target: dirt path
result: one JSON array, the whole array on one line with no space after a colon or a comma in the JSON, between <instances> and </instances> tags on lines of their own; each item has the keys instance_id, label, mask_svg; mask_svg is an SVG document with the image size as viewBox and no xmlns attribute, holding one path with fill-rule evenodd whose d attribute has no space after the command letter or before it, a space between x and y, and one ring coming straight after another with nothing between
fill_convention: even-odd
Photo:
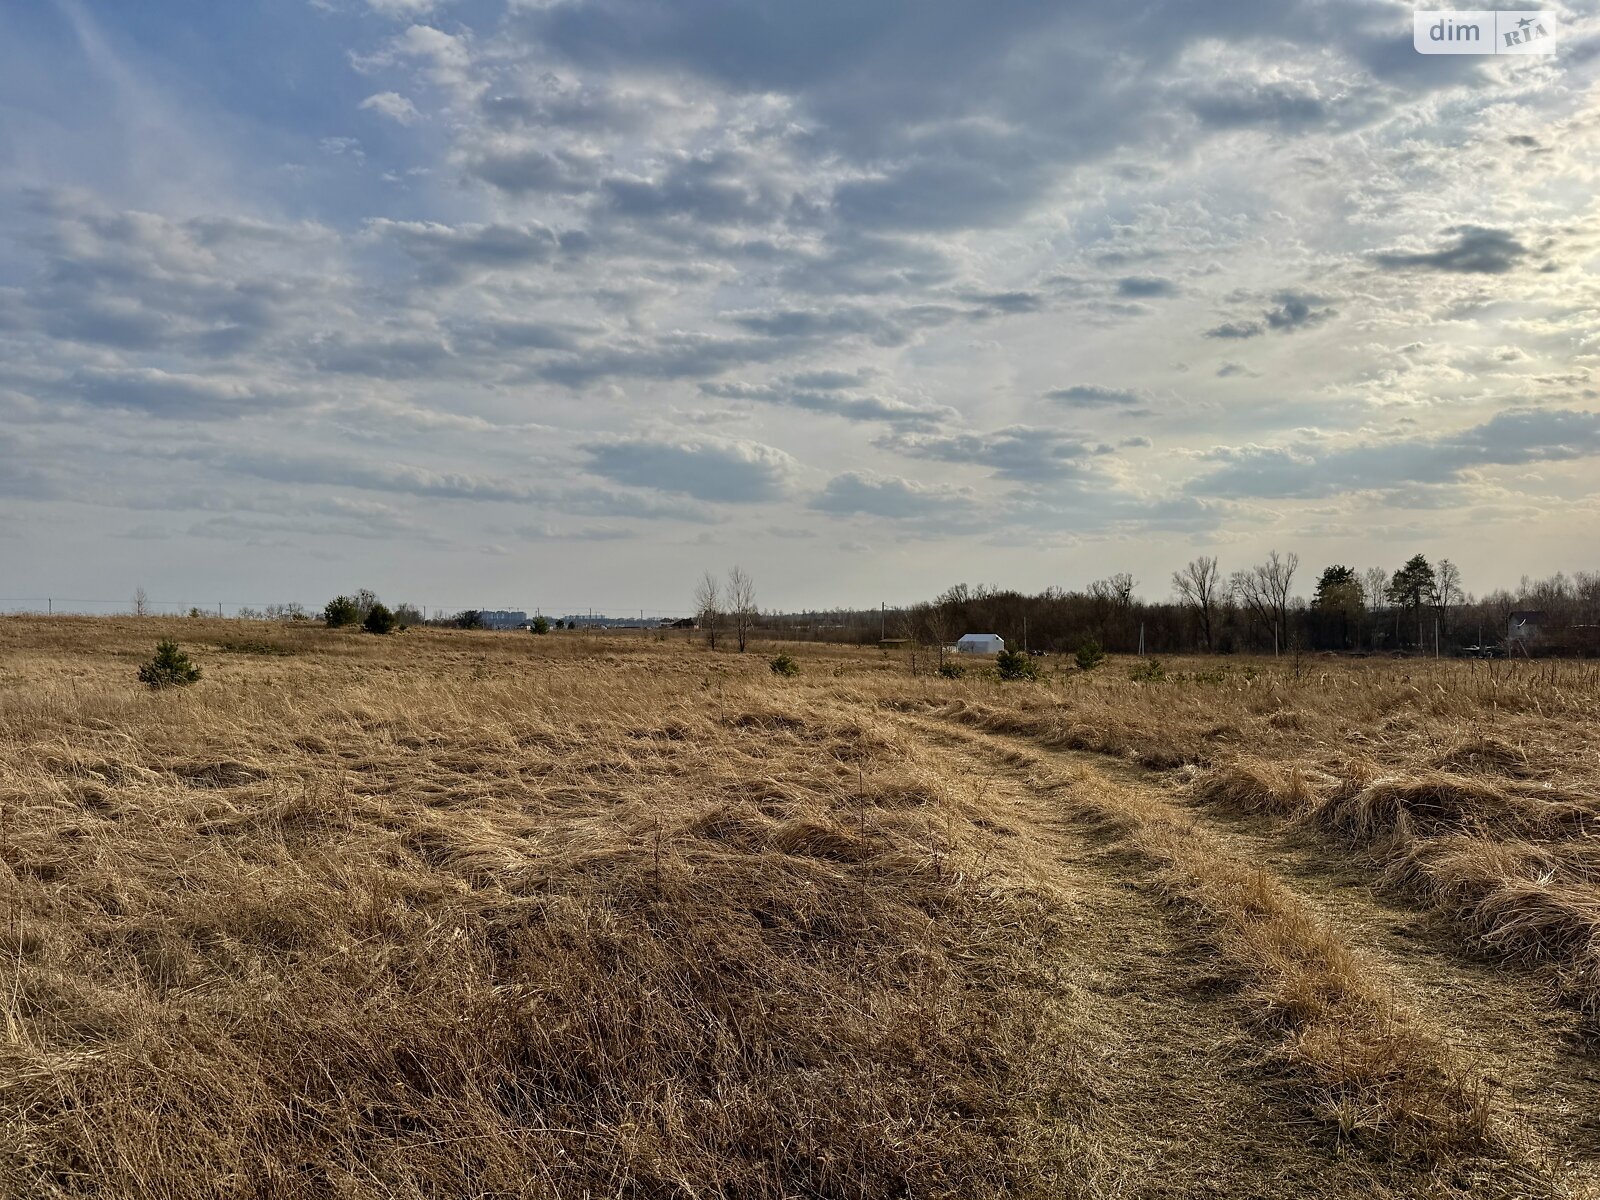
<instances>
[{"instance_id":1,"label":"dirt path","mask_svg":"<svg viewBox=\"0 0 1600 1200\"><path fill-rule=\"evenodd\" d=\"M1600 1182L1600 1050L1584 1033L1579 1013L1556 1002L1545 987L1513 969L1478 957L1444 917L1412 908L1373 889L1371 872L1312 831L1261 818L1232 818L1192 806L1190 810L1235 852L1269 866L1361 952L1390 975L1406 1008L1423 1015L1445 1040L1478 1064L1496 1089L1499 1104L1529 1126L1549 1153Z\"/></svg>"},{"instance_id":2,"label":"dirt path","mask_svg":"<svg viewBox=\"0 0 1600 1200\"><path fill-rule=\"evenodd\" d=\"M945 747L963 770L982 771L1016 803L1011 812L1032 811L1038 837L1049 837L1079 899L1082 924L1066 986L1078 989L1103 1046L1094 1121L1107 1149L1091 1193L1109 1196L1327 1196L1451 1194L1452 1184L1375 1154L1341 1153L1326 1123L1311 1116L1297 1082L1272 1065L1272 1041L1236 996L1237 984L1184 912L1162 901L1148 864L1051 795L1105 779L1171 806L1177 818L1201 826L1228 854L1270 870L1392 989L1395 1002L1482 1072L1494 1091L1495 1106L1532 1156L1552 1164L1565 1185L1556 1195L1600 1196L1600 1062L1578 1034L1576 1014L1556 1006L1536 983L1476 957L1440 922L1373 893L1370 873L1316 835L1256 819L1234 819L1197 807L1171 781L1141 768L1084 752L1043 749L1018 739L913 716L922 737ZM1509 1184L1497 1194L1534 1194Z\"/></svg>"}]
</instances>

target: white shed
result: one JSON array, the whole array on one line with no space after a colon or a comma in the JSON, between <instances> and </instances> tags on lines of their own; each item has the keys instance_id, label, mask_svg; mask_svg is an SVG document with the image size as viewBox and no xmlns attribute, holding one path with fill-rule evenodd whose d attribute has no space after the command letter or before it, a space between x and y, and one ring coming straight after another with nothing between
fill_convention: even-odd
<instances>
[{"instance_id":1,"label":"white shed","mask_svg":"<svg viewBox=\"0 0 1600 1200\"><path fill-rule=\"evenodd\" d=\"M995 655L1006 649L1004 639L994 633L969 633L962 636L956 644L957 653L970 654Z\"/></svg>"}]
</instances>

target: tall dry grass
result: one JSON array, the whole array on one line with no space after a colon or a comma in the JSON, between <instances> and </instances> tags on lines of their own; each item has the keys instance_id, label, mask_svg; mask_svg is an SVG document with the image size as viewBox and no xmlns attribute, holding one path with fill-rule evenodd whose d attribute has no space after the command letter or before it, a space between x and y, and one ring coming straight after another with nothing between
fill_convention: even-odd
<instances>
[{"instance_id":1,"label":"tall dry grass","mask_svg":"<svg viewBox=\"0 0 1600 1200\"><path fill-rule=\"evenodd\" d=\"M1450 914L1478 945L1517 964L1543 970L1564 998L1593 1015L1600 1014L1600 700L1600 667L1584 662L1472 663L1399 661L1319 662L1300 670L1272 661L1228 665L1198 660L1173 664L1163 682L1133 682L1115 663L1090 676L1058 674L1044 687L925 683L896 691L897 699L982 729L1027 737L1041 744L1106 754L1151 767L1189 770L1196 802L1239 813L1261 814L1317 828L1365 853L1378 878Z\"/></svg>"},{"instance_id":2,"label":"tall dry grass","mask_svg":"<svg viewBox=\"0 0 1600 1200\"><path fill-rule=\"evenodd\" d=\"M706 661L671 646L412 631L399 639L222 622L0 622L0 1006L0 1193L19 1196L970 1196L1055 1194L1073 1171L1072 1116L1082 1084L1071 1016L1059 1011L1046 966L1067 901L1015 838L1001 837L971 786L936 770L916 742L875 726L823 688L783 688L757 660ZM132 667L159 635L179 637L207 672L189 692L152 694L132 682Z\"/></svg>"}]
</instances>

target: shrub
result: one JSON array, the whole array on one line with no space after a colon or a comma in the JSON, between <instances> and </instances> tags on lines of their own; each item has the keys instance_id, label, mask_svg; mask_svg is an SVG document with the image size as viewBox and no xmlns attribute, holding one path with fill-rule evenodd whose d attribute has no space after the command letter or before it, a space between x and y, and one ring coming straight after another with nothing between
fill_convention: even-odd
<instances>
[{"instance_id":1,"label":"shrub","mask_svg":"<svg viewBox=\"0 0 1600 1200\"><path fill-rule=\"evenodd\" d=\"M996 657L995 662L996 671L1000 680L1033 680L1038 678L1037 667L1032 658L1024 651L1009 649L1001 651Z\"/></svg>"},{"instance_id":2,"label":"shrub","mask_svg":"<svg viewBox=\"0 0 1600 1200\"><path fill-rule=\"evenodd\" d=\"M1093 670L1104 662L1105 655L1099 642L1091 638L1080 644L1075 653L1076 663L1079 669L1086 672Z\"/></svg>"},{"instance_id":3,"label":"shrub","mask_svg":"<svg viewBox=\"0 0 1600 1200\"><path fill-rule=\"evenodd\" d=\"M769 661L769 668L775 674L788 677L797 676L800 672L800 668L798 663L786 653L780 653Z\"/></svg>"},{"instance_id":4,"label":"shrub","mask_svg":"<svg viewBox=\"0 0 1600 1200\"><path fill-rule=\"evenodd\" d=\"M1152 658L1147 661L1132 668L1129 673L1130 680L1137 682L1160 682L1166 678L1166 674L1160 662Z\"/></svg>"},{"instance_id":5,"label":"shrub","mask_svg":"<svg viewBox=\"0 0 1600 1200\"><path fill-rule=\"evenodd\" d=\"M360 608L356 600L348 596L340 595L329 601L324 608L324 621L329 628L338 628L357 624L361 618Z\"/></svg>"},{"instance_id":6,"label":"shrub","mask_svg":"<svg viewBox=\"0 0 1600 1200\"><path fill-rule=\"evenodd\" d=\"M369 609L363 623L363 628L369 632L382 635L391 633L399 626L399 619L386 605L375 601Z\"/></svg>"},{"instance_id":7,"label":"shrub","mask_svg":"<svg viewBox=\"0 0 1600 1200\"><path fill-rule=\"evenodd\" d=\"M947 679L959 679L965 676L966 670L962 664L952 661L946 661L939 665L936 672L939 677Z\"/></svg>"},{"instance_id":8,"label":"shrub","mask_svg":"<svg viewBox=\"0 0 1600 1200\"><path fill-rule=\"evenodd\" d=\"M187 686L200 678L201 671L175 643L167 641L158 642L154 658L138 668L138 679L154 690L174 686Z\"/></svg>"},{"instance_id":9,"label":"shrub","mask_svg":"<svg viewBox=\"0 0 1600 1200\"><path fill-rule=\"evenodd\" d=\"M481 610L464 610L456 615L452 622L459 628L466 630L478 630L484 628Z\"/></svg>"},{"instance_id":10,"label":"shrub","mask_svg":"<svg viewBox=\"0 0 1600 1200\"><path fill-rule=\"evenodd\" d=\"M547 635L551 630L550 622L541 615L535 617L531 625L531 632L536 635Z\"/></svg>"},{"instance_id":11,"label":"shrub","mask_svg":"<svg viewBox=\"0 0 1600 1200\"><path fill-rule=\"evenodd\" d=\"M198 619L202 618L206 615L199 607L191 607L188 613L188 617L191 619Z\"/></svg>"}]
</instances>

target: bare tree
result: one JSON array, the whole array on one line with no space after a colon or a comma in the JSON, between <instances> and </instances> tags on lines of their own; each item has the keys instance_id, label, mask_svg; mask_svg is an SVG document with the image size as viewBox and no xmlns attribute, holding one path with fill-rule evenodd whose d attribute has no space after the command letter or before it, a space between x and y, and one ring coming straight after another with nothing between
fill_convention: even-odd
<instances>
[{"instance_id":1,"label":"bare tree","mask_svg":"<svg viewBox=\"0 0 1600 1200\"><path fill-rule=\"evenodd\" d=\"M1385 634L1380 627L1379 615L1384 611L1390 577L1390 572L1381 567L1375 566L1366 569L1361 576L1364 597L1372 618L1370 644L1375 650Z\"/></svg>"},{"instance_id":2,"label":"bare tree","mask_svg":"<svg viewBox=\"0 0 1600 1200\"><path fill-rule=\"evenodd\" d=\"M1110 603L1120 609L1131 607L1133 590L1136 584L1130 573L1122 572L1094 582L1089 587L1089 594Z\"/></svg>"},{"instance_id":3,"label":"bare tree","mask_svg":"<svg viewBox=\"0 0 1600 1200\"><path fill-rule=\"evenodd\" d=\"M1269 554L1267 561L1253 568L1234 572L1230 580L1232 594L1254 619L1266 627L1273 636L1275 653L1283 647L1288 627L1287 617L1293 577L1298 567L1298 556L1294 551L1282 556L1275 550Z\"/></svg>"},{"instance_id":4,"label":"bare tree","mask_svg":"<svg viewBox=\"0 0 1600 1200\"><path fill-rule=\"evenodd\" d=\"M1253 624L1257 624L1270 633L1274 632L1274 620L1270 600L1261 581L1258 568L1235 570L1229 579L1229 590L1232 597L1249 616Z\"/></svg>"},{"instance_id":5,"label":"bare tree","mask_svg":"<svg viewBox=\"0 0 1600 1200\"><path fill-rule=\"evenodd\" d=\"M1257 568L1263 575L1268 593L1271 599L1280 636L1286 638L1288 631L1288 613L1293 579L1299 564L1298 554L1292 551L1282 556L1275 550L1269 553L1267 562Z\"/></svg>"},{"instance_id":6,"label":"bare tree","mask_svg":"<svg viewBox=\"0 0 1600 1200\"><path fill-rule=\"evenodd\" d=\"M741 654L746 650L748 635L756 619L755 591L753 579L738 565L729 570L727 586L727 602L734 625L738 649Z\"/></svg>"},{"instance_id":7,"label":"bare tree","mask_svg":"<svg viewBox=\"0 0 1600 1200\"><path fill-rule=\"evenodd\" d=\"M1361 576L1363 594L1370 610L1375 613L1381 611L1384 605L1391 573L1380 567L1374 566L1366 569Z\"/></svg>"},{"instance_id":8,"label":"bare tree","mask_svg":"<svg viewBox=\"0 0 1600 1200\"><path fill-rule=\"evenodd\" d=\"M958 635L956 631L956 613L952 603L941 598L928 607L925 619L925 628L937 647L937 664L943 666L947 646L955 642Z\"/></svg>"},{"instance_id":9,"label":"bare tree","mask_svg":"<svg viewBox=\"0 0 1600 1200\"><path fill-rule=\"evenodd\" d=\"M1450 559L1441 559L1436 568L1435 601L1439 616L1441 628L1448 634L1450 611L1463 600L1460 569Z\"/></svg>"},{"instance_id":10,"label":"bare tree","mask_svg":"<svg viewBox=\"0 0 1600 1200\"><path fill-rule=\"evenodd\" d=\"M722 615L722 595L719 580L707 570L697 586L694 595L696 617L706 636L708 647L715 650Z\"/></svg>"},{"instance_id":11,"label":"bare tree","mask_svg":"<svg viewBox=\"0 0 1600 1200\"><path fill-rule=\"evenodd\" d=\"M896 616L895 627L897 636L905 641L909 656L910 669L913 676L917 674L919 653L924 641L926 624L925 619L929 605L920 604L899 611Z\"/></svg>"},{"instance_id":12,"label":"bare tree","mask_svg":"<svg viewBox=\"0 0 1600 1200\"><path fill-rule=\"evenodd\" d=\"M146 617L149 612L149 604L145 590L142 586L136 588L133 599L134 615L138 617Z\"/></svg>"},{"instance_id":13,"label":"bare tree","mask_svg":"<svg viewBox=\"0 0 1600 1200\"><path fill-rule=\"evenodd\" d=\"M1089 584L1088 592L1094 603L1096 621L1102 640L1110 640L1114 629L1119 636L1131 636L1133 593L1136 582L1129 573L1121 572Z\"/></svg>"},{"instance_id":14,"label":"bare tree","mask_svg":"<svg viewBox=\"0 0 1600 1200\"><path fill-rule=\"evenodd\" d=\"M1221 579L1217 559L1210 556L1202 556L1193 560L1173 575L1173 587L1181 602L1195 612L1200 626L1205 649L1209 652L1214 648L1213 620L1221 589Z\"/></svg>"}]
</instances>

